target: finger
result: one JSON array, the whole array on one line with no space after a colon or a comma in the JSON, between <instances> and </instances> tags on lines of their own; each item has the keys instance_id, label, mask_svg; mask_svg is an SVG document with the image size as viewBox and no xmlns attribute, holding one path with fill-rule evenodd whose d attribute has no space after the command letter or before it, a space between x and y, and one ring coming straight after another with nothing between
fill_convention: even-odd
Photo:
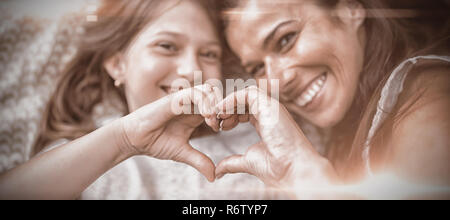
<instances>
[{"instance_id":1,"label":"finger","mask_svg":"<svg viewBox=\"0 0 450 220\"><path fill-rule=\"evenodd\" d=\"M194 94L193 88L188 88L190 89L184 89L178 92L171 95L170 94L171 100L170 99L171 105L171 109L174 115L188 114L192 114L193 112L191 111L193 102L192 97L194 97L193 92Z\"/></svg>"},{"instance_id":2,"label":"finger","mask_svg":"<svg viewBox=\"0 0 450 220\"><path fill-rule=\"evenodd\" d=\"M194 87L193 91L193 97L191 97L193 101L193 104L197 105L200 111L200 114L205 118L207 118L212 117L214 105L211 104L213 97L209 96L210 93L213 93L212 87L208 84L204 84L204 85Z\"/></svg>"},{"instance_id":3,"label":"finger","mask_svg":"<svg viewBox=\"0 0 450 220\"><path fill-rule=\"evenodd\" d=\"M131 114L125 117L139 118L137 120L147 118L151 116L154 124L157 125L163 124L182 113L182 106L178 104L182 101L182 93L172 94L173 95L166 96L156 101L146 105L138 109Z\"/></svg>"},{"instance_id":4,"label":"finger","mask_svg":"<svg viewBox=\"0 0 450 220\"><path fill-rule=\"evenodd\" d=\"M249 147L244 155L237 155L231 156L221 161L216 167L215 174L217 179L228 173L247 173L255 176L259 178L267 169L264 168L266 160L265 154L266 150L264 142L259 142Z\"/></svg>"},{"instance_id":5,"label":"finger","mask_svg":"<svg viewBox=\"0 0 450 220\"><path fill-rule=\"evenodd\" d=\"M218 117L217 119L217 111L215 106L223 99L223 94L222 90L217 87L213 85L207 85L204 87L206 94L207 92L207 97L211 108L207 109L208 113L211 113L210 117L206 117L205 120L206 124L210 127L217 133L220 129L220 121Z\"/></svg>"},{"instance_id":6,"label":"finger","mask_svg":"<svg viewBox=\"0 0 450 220\"><path fill-rule=\"evenodd\" d=\"M244 105L246 104L245 99L243 102L242 97L246 98L245 97L245 90L239 90L238 92L234 92L227 96L227 97L217 104L217 109L221 112L223 116L232 115L236 113L236 111L238 104ZM241 103L238 103L238 101L241 101Z\"/></svg>"},{"instance_id":7,"label":"finger","mask_svg":"<svg viewBox=\"0 0 450 220\"><path fill-rule=\"evenodd\" d=\"M226 108L229 108L225 111L222 111L216 110L220 112L218 113L217 114L217 118L223 120L228 119L236 115L241 115L248 114L248 108L246 105L236 104L236 106L232 109L231 110L231 106L227 107ZM217 109L217 104L216 107ZM224 108L225 110L225 106Z\"/></svg>"},{"instance_id":8,"label":"finger","mask_svg":"<svg viewBox=\"0 0 450 220\"><path fill-rule=\"evenodd\" d=\"M233 116L227 119L223 120L222 126L222 130L227 131L232 129L236 127L239 123L238 115L233 115Z\"/></svg>"},{"instance_id":9,"label":"finger","mask_svg":"<svg viewBox=\"0 0 450 220\"><path fill-rule=\"evenodd\" d=\"M223 120L231 118L234 114L234 112L229 114L228 114L222 111L220 111L217 115L217 119L219 119Z\"/></svg>"},{"instance_id":10,"label":"finger","mask_svg":"<svg viewBox=\"0 0 450 220\"><path fill-rule=\"evenodd\" d=\"M218 105L217 104L223 100L223 91L219 88L215 86L213 86L214 93L215 97L215 101L214 106ZM218 112L217 113L217 108L214 108L215 112L213 113L217 114Z\"/></svg>"},{"instance_id":11,"label":"finger","mask_svg":"<svg viewBox=\"0 0 450 220\"><path fill-rule=\"evenodd\" d=\"M258 123L256 119L253 115L249 115L249 122L251 123L258 133L259 135L260 133L260 128Z\"/></svg>"},{"instance_id":12,"label":"finger","mask_svg":"<svg viewBox=\"0 0 450 220\"><path fill-rule=\"evenodd\" d=\"M238 115L238 119L239 123L245 123L249 122L250 118L250 115L248 114L244 114L242 115Z\"/></svg>"},{"instance_id":13,"label":"finger","mask_svg":"<svg viewBox=\"0 0 450 220\"><path fill-rule=\"evenodd\" d=\"M209 84L205 84L196 88L200 90L201 90L206 98L207 98L206 102L204 99L203 101L208 105L204 105L203 114L208 117L213 117L217 115L217 108L215 107L222 99L223 101L223 94L222 90L215 86Z\"/></svg>"},{"instance_id":14,"label":"finger","mask_svg":"<svg viewBox=\"0 0 450 220\"><path fill-rule=\"evenodd\" d=\"M190 144L187 144L181 148L181 151L172 159L175 161L187 164L195 168L196 169L205 176L208 180L208 181L213 182L215 178L215 166L212 160L207 156L203 153L193 148Z\"/></svg>"},{"instance_id":15,"label":"finger","mask_svg":"<svg viewBox=\"0 0 450 220\"><path fill-rule=\"evenodd\" d=\"M264 100L268 98L266 93L261 92L256 86L252 86L241 90L240 90L229 95L216 106L218 109L220 111L227 114L235 114L237 109L241 108L242 106L246 106L246 112L249 112L253 114L259 113L256 111L258 106L256 106L258 100Z\"/></svg>"},{"instance_id":16,"label":"finger","mask_svg":"<svg viewBox=\"0 0 450 220\"><path fill-rule=\"evenodd\" d=\"M213 129L213 131L218 132L220 128L220 124L219 120L215 117L210 117L212 118L206 118L205 121L207 125Z\"/></svg>"},{"instance_id":17,"label":"finger","mask_svg":"<svg viewBox=\"0 0 450 220\"><path fill-rule=\"evenodd\" d=\"M218 179L222 178L225 174L232 173L248 173L250 174L247 163L243 155L234 155L229 157L228 157L221 161L217 166L215 171L215 175L217 179Z\"/></svg>"}]
</instances>

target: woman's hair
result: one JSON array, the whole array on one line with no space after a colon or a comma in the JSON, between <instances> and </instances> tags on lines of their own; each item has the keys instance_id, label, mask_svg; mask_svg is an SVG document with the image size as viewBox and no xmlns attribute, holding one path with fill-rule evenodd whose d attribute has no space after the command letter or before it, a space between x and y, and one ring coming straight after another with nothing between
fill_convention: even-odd
<instances>
[{"instance_id":1,"label":"woman's hair","mask_svg":"<svg viewBox=\"0 0 450 220\"><path fill-rule=\"evenodd\" d=\"M398 1L376 0L352 0L361 3L366 10L367 17L364 24L367 40L365 51L364 64L358 88L358 92L350 110L345 117L331 132L331 136L328 140L328 149L334 158L349 158L339 163L347 167L361 164L362 147L371 123L370 119L376 108L376 97L385 81L394 68L407 58L417 55L426 53L449 54L450 23L448 18L448 4L443 1L420 1L416 0ZM323 8L333 10L341 0L318 0L314 2ZM222 11L235 9L243 2L239 0L225 0L220 7ZM376 10L379 9L411 9L402 11L414 15L405 18L399 17L388 10ZM338 148L333 146L352 146Z\"/></svg>"},{"instance_id":2,"label":"woman's hair","mask_svg":"<svg viewBox=\"0 0 450 220\"><path fill-rule=\"evenodd\" d=\"M127 104L123 89L115 87L112 79L103 65L106 60L118 52L124 51L130 44L141 30L150 22L164 13L163 6L167 5L168 1L156 0L103 0L101 6L97 12L98 21L84 24L84 34L80 38L75 56L67 66L60 77L57 87L50 99L44 112L40 126L38 135L33 148L33 155L42 150L45 146L58 139L66 139L73 140L93 131L96 127L92 115L95 106L105 100L112 97L118 97L123 107ZM216 15L217 10L213 1L205 0L193 0L204 7L220 35L219 21ZM128 108L122 108L123 113L127 114ZM167 6L175 6L177 2L172 5Z\"/></svg>"}]
</instances>

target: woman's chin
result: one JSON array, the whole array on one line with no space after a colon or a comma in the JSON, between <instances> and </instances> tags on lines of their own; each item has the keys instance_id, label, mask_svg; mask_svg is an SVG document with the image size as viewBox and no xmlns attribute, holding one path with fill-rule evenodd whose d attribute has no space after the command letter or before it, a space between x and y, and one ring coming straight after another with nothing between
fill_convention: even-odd
<instances>
[{"instance_id":1,"label":"woman's chin","mask_svg":"<svg viewBox=\"0 0 450 220\"><path fill-rule=\"evenodd\" d=\"M327 129L331 128L335 126L341 121L342 117L338 117L340 116L334 113L339 113L340 112L327 111L330 109L325 109L325 111L305 112L300 110L302 109L296 105L290 105L287 106L290 113L296 118L300 118L305 120L317 127L323 129Z\"/></svg>"}]
</instances>

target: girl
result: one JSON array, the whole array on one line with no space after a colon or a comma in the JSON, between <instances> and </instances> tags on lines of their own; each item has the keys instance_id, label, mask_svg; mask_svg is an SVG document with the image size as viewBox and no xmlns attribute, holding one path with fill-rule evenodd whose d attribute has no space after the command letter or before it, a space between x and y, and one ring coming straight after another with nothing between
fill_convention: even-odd
<instances>
[{"instance_id":1,"label":"girl","mask_svg":"<svg viewBox=\"0 0 450 220\"><path fill-rule=\"evenodd\" d=\"M204 79L220 79L221 72L222 45L218 26L214 16L214 7L210 1L144 0L127 1L104 1L98 13L99 21L87 26L76 55L63 74L60 82L45 111L40 132L35 147L36 156L26 163L3 174L0 178L0 198L74 199L79 198L97 199L102 198L126 199L147 198L176 198L181 189L191 192L198 192L189 187L199 181L191 171L172 164L162 165L152 160L132 157L138 155L144 155L159 159L181 162L194 167L210 181L214 180L215 165L210 158L191 146L189 139L206 118L211 125L217 117L205 113L214 101L217 89L209 85L199 86L172 93L172 82L181 80L193 84L195 71L202 71ZM97 129L94 112L97 105L109 99L119 100L119 106L125 106L122 114L129 114ZM183 114L171 108L180 100L187 101L189 111L192 105L198 106L202 115ZM208 95L213 97L202 102L197 98ZM197 194L187 194L185 198L196 198ZM64 144L52 144L59 140L66 140ZM183 174L190 177L189 182L182 178Z\"/></svg>"}]
</instances>

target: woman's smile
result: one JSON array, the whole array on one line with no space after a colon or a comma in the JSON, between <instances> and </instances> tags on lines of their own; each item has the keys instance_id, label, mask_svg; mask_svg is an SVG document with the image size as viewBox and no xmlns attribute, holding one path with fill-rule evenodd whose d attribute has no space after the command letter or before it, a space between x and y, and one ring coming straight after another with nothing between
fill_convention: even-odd
<instances>
[{"instance_id":1,"label":"woman's smile","mask_svg":"<svg viewBox=\"0 0 450 220\"><path fill-rule=\"evenodd\" d=\"M318 102L326 83L327 77L327 73L324 73L319 76L315 78L309 83L307 85L301 92L294 100L293 102L297 105L305 110L314 110L314 107L318 106L314 104L318 103Z\"/></svg>"}]
</instances>

